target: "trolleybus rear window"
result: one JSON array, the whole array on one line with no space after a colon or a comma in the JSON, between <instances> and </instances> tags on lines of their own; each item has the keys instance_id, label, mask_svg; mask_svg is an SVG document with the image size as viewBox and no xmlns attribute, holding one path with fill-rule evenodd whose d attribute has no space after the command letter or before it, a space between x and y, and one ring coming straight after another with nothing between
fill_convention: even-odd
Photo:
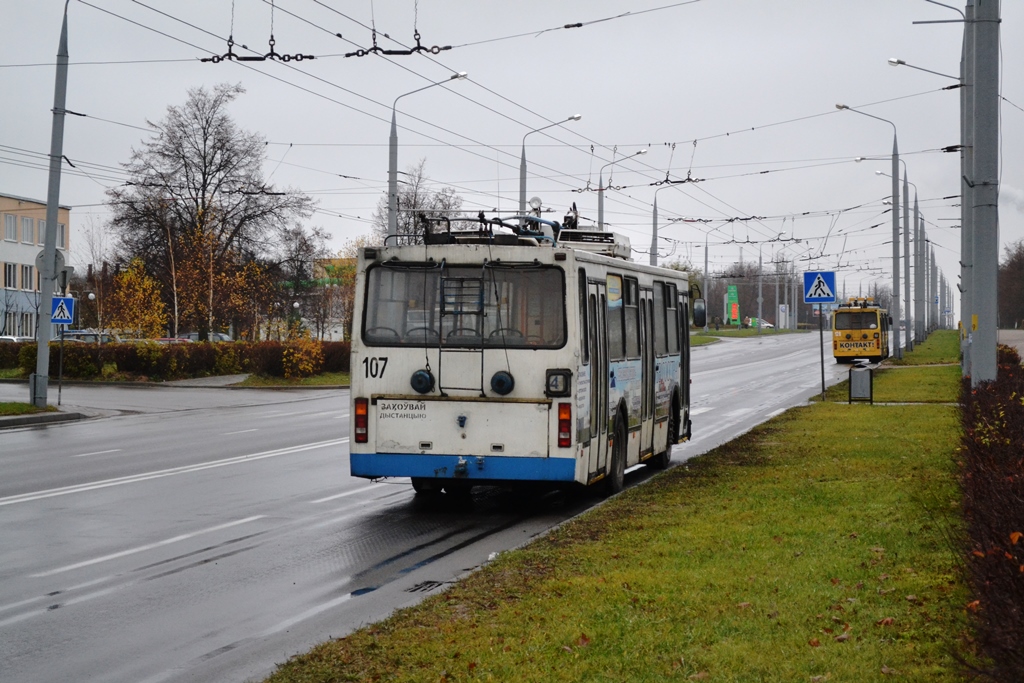
<instances>
[{"instance_id":1,"label":"trolleybus rear window","mask_svg":"<svg viewBox=\"0 0 1024 683\"><path fill-rule=\"evenodd\" d=\"M564 273L560 268L547 266L515 267L448 266L431 268L428 264L411 264L407 267L379 266L367 272L362 340L369 345L408 346L487 346L517 348L559 348L566 343Z\"/></svg>"},{"instance_id":2,"label":"trolleybus rear window","mask_svg":"<svg viewBox=\"0 0 1024 683\"><path fill-rule=\"evenodd\" d=\"M850 330L877 329L878 325L878 314L874 311L869 312L839 312L835 313L834 329L839 330Z\"/></svg>"}]
</instances>

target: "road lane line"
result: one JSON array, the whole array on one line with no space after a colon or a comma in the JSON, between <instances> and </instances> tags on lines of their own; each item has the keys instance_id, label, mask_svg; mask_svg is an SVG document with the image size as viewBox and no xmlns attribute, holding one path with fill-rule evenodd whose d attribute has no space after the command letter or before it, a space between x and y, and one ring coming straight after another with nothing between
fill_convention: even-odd
<instances>
[{"instance_id":1,"label":"road lane line","mask_svg":"<svg viewBox=\"0 0 1024 683\"><path fill-rule=\"evenodd\" d=\"M167 469L70 486L33 492L0 498L0 507L15 504L34 501L47 498L89 491L120 485L140 482L164 477L196 472L219 467L256 461L269 458L348 443L349 438L344 438L295 446L247 455L237 456L225 459Z\"/></svg>"},{"instance_id":2,"label":"road lane line","mask_svg":"<svg viewBox=\"0 0 1024 683\"><path fill-rule=\"evenodd\" d=\"M105 454L119 452L123 449L111 449L101 451L78 454L70 457L85 457L95 455Z\"/></svg>"},{"instance_id":3,"label":"road lane line","mask_svg":"<svg viewBox=\"0 0 1024 683\"><path fill-rule=\"evenodd\" d=\"M144 545L92 559L57 568L43 572L30 575L31 578L43 578L85 567L172 544L206 534L258 520L266 517L266 515L257 515L242 519L214 526Z\"/></svg>"},{"instance_id":4,"label":"road lane line","mask_svg":"<svg viewBox=\"0 0 1024 683\"><path fill-rule=\"evenodd\" d=\"M330 501L379 488L377 484L372 485L336 494L323 498L311 501L311 503L316 504Z\"/></svg>"},{"instance_id":5,"label":"road lane line","mask_svg":"<svg viewBox=\"0 0 1024 683\"><path fill-rule=\"evenodd\" d=\"M254 428L253 429L249 429L230 432L224 433L221 435L233 435L252 432L258 431L258 429Z\"/></svg>"}]
</instances>

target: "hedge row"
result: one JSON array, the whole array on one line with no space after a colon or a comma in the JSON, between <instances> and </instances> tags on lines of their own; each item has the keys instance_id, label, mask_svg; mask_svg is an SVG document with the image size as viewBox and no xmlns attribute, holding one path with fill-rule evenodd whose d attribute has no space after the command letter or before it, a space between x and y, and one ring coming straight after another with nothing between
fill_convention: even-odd
<instances>
[{"instance_id":1,"label":"hedge row","mask_svg":"<svg viewBox=\"0 0 1024 683\"><path fill-rule=\"evenodd\" d=\"M972 388L967 378L962 385L960 403L963 434L959 457L960 481L966 526L963 542L966 578L973 595L968 607L974 619L976 642L990 669L979 672L991 680L1010 683L1024 681L1024 372L1019 354L1012 348L999 346L997 380Z\"/></svg>"},{"instance_id":2,"label":"hedge row","mask_svg":"<svg viewBox=\"0 0 1024 683\"><path fill-rule=\"evenodd\" d=\"M346 342L323 342L307 340L286 342L183 343L166 345L153 342L94 344L73 343L64 345L63 377L75 379L125 376L165 380L244 373L275 377L295 377L315 375L324 372L347 372L349 368L350 343ZM20 368L25 375L36 371L37 345L33 343L0 343L0 369ZM50 377L56 377L59 371L60 353L59 342L50 344Z\"/></svg>"}]
</instances>

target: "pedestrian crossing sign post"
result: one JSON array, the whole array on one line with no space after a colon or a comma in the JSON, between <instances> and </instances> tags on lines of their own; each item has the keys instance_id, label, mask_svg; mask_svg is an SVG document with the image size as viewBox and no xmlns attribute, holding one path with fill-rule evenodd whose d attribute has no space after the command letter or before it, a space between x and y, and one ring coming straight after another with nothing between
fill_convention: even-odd
<instances>
[{"instance_id":1,"label":"pedestrian crossing sign post","mask_svg":"<svg viewBox=\"0 0 1024 683\"><path fill-rule=\"evenodd\" d=\"M834 271L813 271L803 273L804 295L804 303L813 304L833 304L837 302L836 291L836 279Z\"/></svg>"},{"instance_id":2,"label":"pedestrian crossing sign post","mask_svg":"<svg viewBox=\"0 0 1024 683\"><path fill-rule=\"evenodd\" d=\"M53 297L52 301L51 324L61 324L68 325L73 324L74 316L75 299L72 297Z\"/></svg>"}]
</instances>

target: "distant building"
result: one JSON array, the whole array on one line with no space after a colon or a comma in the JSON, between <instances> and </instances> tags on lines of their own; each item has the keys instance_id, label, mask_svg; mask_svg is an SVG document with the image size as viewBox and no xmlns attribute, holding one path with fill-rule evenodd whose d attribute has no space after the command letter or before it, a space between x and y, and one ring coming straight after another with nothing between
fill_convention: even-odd
<instances>
[{"instance_id":1,"label":"distant building","mask_svg":"<svg viewBox=\"0 0 1024 683\"><path fill-rule=\"evenodd\" d=\"M0 335L37 337L37 323L40 318L40 276L35 265L37 257L43 247L46 226L45 221L46 207L45 202L8 195L0 194L0 276L2 287L0 291ZM68 260L70 207L60 205L58 213L57 247ZM49 320L49 310L44 319Z\"/></svg>"}]
</instances>

